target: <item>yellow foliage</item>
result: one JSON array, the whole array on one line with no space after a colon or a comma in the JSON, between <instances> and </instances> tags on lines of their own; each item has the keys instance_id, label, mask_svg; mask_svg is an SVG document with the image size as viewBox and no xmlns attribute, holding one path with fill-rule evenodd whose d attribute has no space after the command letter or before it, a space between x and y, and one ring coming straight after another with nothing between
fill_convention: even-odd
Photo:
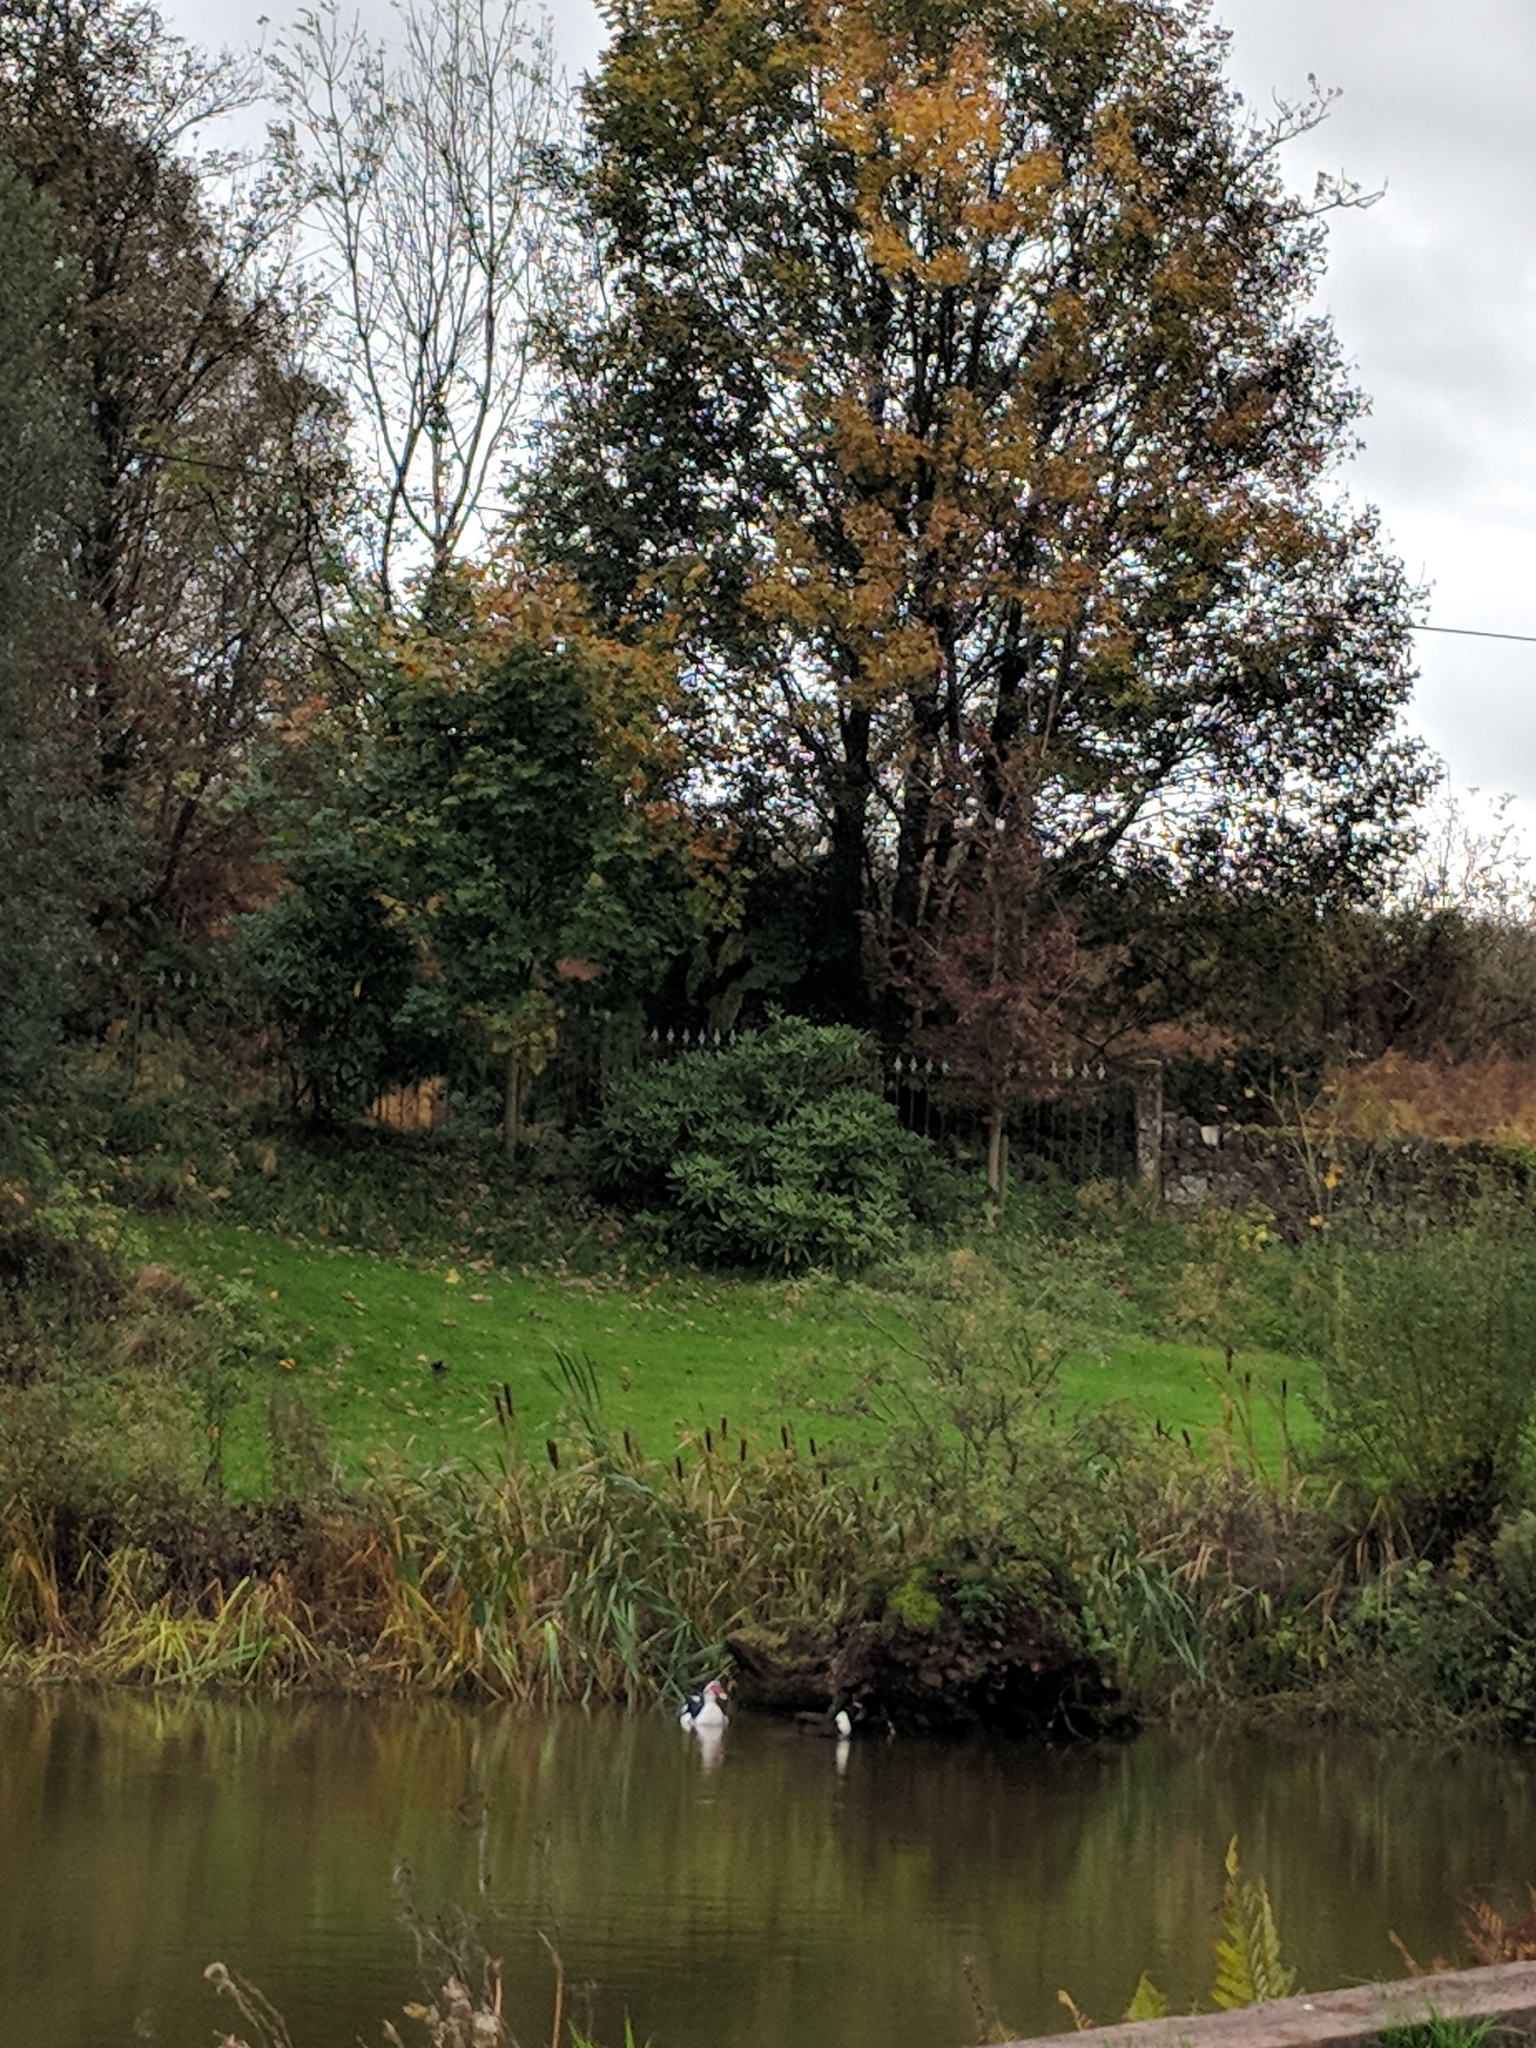
<instances>
[{"instance_id":1,"label":"yellow foliage","mask_svg":"<svg viewBox=\"0 0 1536 2048\"><path fill-rule=\"evenodd\" d=\"M1216 1944L1216 1978L1210 1997L1219 2010L1231 2010L1291 1995L1296 1986L1296 1973L1284 1967L1272 1908L1263 1879L1243 1882L1238 1859L1238 1840L1233 1836L1225 1856L1226 1877L1221 1908L1222 1933ZM1123 2018L1129 2022L1168 2017L1170 2002L1143 1971ZM1081 2032L1095 2025L1064 1989L1056 1994Z\"/></svg>"},{"instance_id":2,"label":"yellow foliage","mask_svg":"<svg viewBox=\"0 0 1536 2048\"><path fill-rule=\"evenodd\" d=\"M1278 1933L1264 1880L1241 1881L1237 1837L1232 1837L1225 1860L1226 1877L1221 1912L1223 1934L1216 1944L1217 1973L1210 1997L1219 2010L1230 2010L1291 1995L1296 1983L1296 1972L1283 1967Z\"/></svg>"},{"instance_id":3,"label":"yellow foliage","mask_svg":"<svg viewBox=\"0 0 1536 2048\"><path fill-rule=\"evenodd\" d=\"M1170 2010L1168 1999L1152 1982L1147 1973L1143 1972L1123 2017L1129 2022L1167 2017Z\"/></svg>"}]
</instances>

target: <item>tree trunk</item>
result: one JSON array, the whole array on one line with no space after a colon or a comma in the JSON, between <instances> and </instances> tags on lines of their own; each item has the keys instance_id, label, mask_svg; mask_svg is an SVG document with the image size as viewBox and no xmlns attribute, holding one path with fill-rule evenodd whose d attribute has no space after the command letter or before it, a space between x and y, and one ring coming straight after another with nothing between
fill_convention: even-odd
<instances>
[{"instance_id":1,"label":"tree trunk","mask_svg":"<svg viewBox=\"0 0 1536 2048\"><path fill-rule=\"evenodd\" d=\"M989 1192L993 1200L1001 1205L1006 1193L1009 1145L1005 1114L1001 1109L994 1109L988 1119L988 1142L987 1175Z\"/></svg>"},{"instance_id":2,"label":"tree trunk","mask_svg":"<svg viewBox=\"0 0 1536 2048\"><path fill-rule=\"evenodd\" d=\"M943 698L936 689L913 694L910 703L912 738L911 753L905 769L891 905L893 935L915 933L923 922L935 796L935 767L945 722Z\"/></svg>"},{"instance_id":3,"label":"tree trunk","mask_svg":"<svg viewBox=\"0 0 1536 2048\"><path fill-rule=\"evenodd\" d=\"M1160 1061L1147 1061L1138 1066L1134 1080L1137 1174L1138 1184L1161 1199L1162 1181L1163 1067Z\"/></svg>"},{"instance_id":4,"label":"tree trunk","mask_svg":"<svg viewBox=\"0 0 1536 2048\"><path fill-rule=\"evenodd\" d=\"M520 1120L522 1089L522 1072L518 1053L514 1051L508 1054L506 1074L503 1125L503 1141L505 1150L510 1154L515 1153L520 1140Z\"/></svg>"},{"instance_id":5,"label":"tree trunk","mask_svg":"<svg viewBox=\"0 0 1536 2048\"><path fill-rule=\"evenodd\" d=\"M867 706L854 703L844 708L840 718L842 753L832 791L829 856L826 868L826 916L817 993L828 1010L840 1020L865 1023L869 1006L864 969L865 923L865 879L869 799L874 781L870 765L871 715Z\"/></svg>"}]
</instances>

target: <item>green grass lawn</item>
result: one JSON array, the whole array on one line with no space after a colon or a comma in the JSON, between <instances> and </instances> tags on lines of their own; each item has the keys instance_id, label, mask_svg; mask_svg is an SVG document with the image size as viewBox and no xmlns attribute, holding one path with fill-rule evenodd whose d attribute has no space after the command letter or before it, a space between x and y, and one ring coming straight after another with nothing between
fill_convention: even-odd
<instances>
[{"instance_id":1,"label":"green grass lawn","mask_svg":"<svg viewBox=\"0 0 1536 2048\"><path fill-rule=\"evenodd\" d=\"M607 1281L443 1263L417 1267L363 1253L231 1227L157 1221L145 1226L154 1256L200 1285L235 1284L253 1301L265 1340L253 1369L251 1393L226 1427L228 1480L239 1495L259 1494L267 1484L266 1405L273 1388L292 1385L325 1426L330 1450L350 1480L381 1463L428 1467L452 1459L491 1459L501 1454L493 1389L510 1388L525 1446L540 1453L566 1397L557 1362L561 1350L593 1360L610 1425L628 1429L647 1455L669 1455L680 1437L729 1420L733 1434L775 1438L783 1425L834 1439L845 1427L834 1414L863 1356L899 1345L901 1324L871 1311L867 1291L791 1281L747 1281L699 1275L633 1280L620 1272ZM1061 1380L1061 1408L1124 1405L1139 1417L1202 1443L1222 1421L1225 1368L1221 1353L1118 1334L1068 1362ZM1279 1459L1282 1431L1270 1401L1288 1383L1291 1428L1306 1434L1302 1396L1316 1381L1310 1366L1268 1354L1242 1354L1234 1369L1253 1378L1254 1439L1265 1462Z\"/></svg>"}]
</instances>

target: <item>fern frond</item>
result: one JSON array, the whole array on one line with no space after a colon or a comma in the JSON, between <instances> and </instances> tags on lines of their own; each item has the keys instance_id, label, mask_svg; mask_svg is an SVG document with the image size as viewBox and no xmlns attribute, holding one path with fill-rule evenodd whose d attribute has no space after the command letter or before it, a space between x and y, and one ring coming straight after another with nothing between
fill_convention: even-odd
<instances>
[{"instance_id":1,"label":"fern frond","mask_svg":"<svg viewBox=\"0 0 1536 2048\"><path fill-rule=\"evenodd\" d=\"M1475 1962L1484 1966L1506 1961L1507 1939L1507 1921L1505 1915L1488 1901L1472 1900L1469 1904L1464 1931Z\"/></svg>"},{"instance_id":2,"label":"fern frond","mask_svg":"<svg viewBox=\"0 0 1536 2048\"><path fill-rule=\"evenodd\" d=\"M1261 1879L1248 1889L1251 1938L1250 1972L1259 2001L1264 2002L1287 1997L1295 1990L1297 1979L1295 1970L1286 1968L1282 1960L1280 1939L1267 1889Z\"/></svg>"},{"instance_id":3,"label":"fern frond","mask_svg":"<svg viewBox=\"0 0 1536 2048\"><path fill-rule=\"evenodd\" d=\"M1296 1973L1283 1966L1279 1936L1264 1880L1243 1881L1240 1872L1237 1836L1232 1837L1225 1860L1227 1876L1221 1910L1223 1936L1216 1944L1216 1974L1211 2000L1218 2009L1229 2010L1288 1996L1295 1989Z\"/></svg>"},{"instance_id":4,"label":"fern frond","mask_svg":"<svg viewBox=\"0 0 1536 2048\"><path fill-rule=\"evenodd\" d=\"M1129 2022L1169 2017L1170 2008L1168 1999L1151 1981L1147 1973L1143 1971L1123 2018Z\"/></svg>"}]
</instances>

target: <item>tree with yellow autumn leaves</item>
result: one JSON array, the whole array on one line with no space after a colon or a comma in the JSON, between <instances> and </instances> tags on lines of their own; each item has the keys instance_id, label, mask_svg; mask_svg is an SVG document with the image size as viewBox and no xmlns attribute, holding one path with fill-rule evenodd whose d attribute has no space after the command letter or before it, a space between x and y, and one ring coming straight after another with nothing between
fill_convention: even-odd
<instances>
[{"instance_id":1,"label":"tree with yellow autumn leaves","mask_svg":"<svg viewBox=\"0 0 1536 2048\"><path fill-rule=\"evenodd\" d=\"M1280 182L1276 152L1320 111L1307 107L1255 124L1222 80L1222 36L1184 0L615 0L610 51L587 96L586 206L608 279L603 312L565 348L551 448L535 495L542 534L620 631L663 621L683 649L687 730L705 796L729 809L737 777L750 776L754 805L816 845L823 1007L866 1017L884 948L932 931L978 813L1022 805L1059 899L1083 904L1131 868L1215 887L1345 901L1376 876L1425 777L1396 720L1410 688L1409 589L1375 527L1335 486L1361 410L1328 324L1310 309L1333 191L1303 205Z\"/></svg>"}]
</instances>

